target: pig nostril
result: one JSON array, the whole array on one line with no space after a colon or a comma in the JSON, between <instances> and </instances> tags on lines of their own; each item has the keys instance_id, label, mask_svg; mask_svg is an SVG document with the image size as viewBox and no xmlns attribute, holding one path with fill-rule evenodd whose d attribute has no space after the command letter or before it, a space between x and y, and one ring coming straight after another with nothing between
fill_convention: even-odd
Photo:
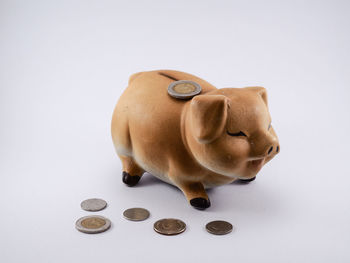
<instances>
[{"instance_id":1,"label":"pig nostril","mask_svg":"<svg viewBox=\"0 0 350 263\"><path fill-rule=\"evenodd\" d=\"M279 151L279 146L277 146L276 149L276 153L280 152Z\"/></svg>"},{"instance_id":2,"label":"pig nostril","mask_svg":"<svg viewBox=\"0 0 350 263\"><path fill-rule=\"evenodd\" d=\"M273 148L272 145L268 151L268 155L269 154L272 152Z\"/></svg>"}]
</instances>

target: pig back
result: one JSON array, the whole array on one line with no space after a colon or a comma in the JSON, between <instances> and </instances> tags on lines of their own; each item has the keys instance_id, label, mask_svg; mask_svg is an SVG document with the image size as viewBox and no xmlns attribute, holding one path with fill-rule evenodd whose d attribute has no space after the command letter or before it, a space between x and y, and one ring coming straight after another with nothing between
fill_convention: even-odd
<instances>
[{"instance_id":1,"label":"pig back","mask_svg":"<svg viewBox=\"0 0 350 263\"><path fill-rule=\"evenodd\" d=\"M176 158L176 155L185 154L186 150L184 147L181 135L181 116L185 105L190 100L181 100L173 98L167 94L167 89L169 84L176 80L191 80L199 83L202 87L202 94L217 88L204 81L192 75L176 71L152 71L134 74L131 78L128 86L120 98L117 105L114 118L125 118L128 128L128 134L130 142L127 147L131 147L130 151L137 162L147 171L151 172L156 175L161 174L168 168L169 162L169 158Z\"/></svg>"}]
</instances>

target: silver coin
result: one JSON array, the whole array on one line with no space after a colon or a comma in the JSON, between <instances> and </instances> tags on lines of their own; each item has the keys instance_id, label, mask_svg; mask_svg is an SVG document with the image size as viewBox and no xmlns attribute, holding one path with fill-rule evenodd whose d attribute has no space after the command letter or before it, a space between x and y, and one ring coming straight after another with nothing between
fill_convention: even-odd
<instances>
[{"instance_id":1,"label":"silver coin","mask_svg":"<svg viewBox=\"0 0 350 263\"><path fill-rule=\"evenodd\" d=\"M210 222L206 225L206 229L209 233L217 235L224 235L229 233L232 232L233 228L232 224L228 223L230 222L223 221L217 220L219 221L214 221Z\"/></svg>"},{"instance_id":2,"label":"silver coin","mask_svg":"<svg viewBox=\"0 0 350 263\"><path fill-rule=\"evenodd\" d=\"M76 221L76 229L80 231L81 232L91 234L100 233L105 231L109 229L111 225L111 221L108 219L102 216L95 215L93 216L86 216L81 218Z\"/></svg>"},{"instance_id":3,"label":"silver coin","mask_svg":"<svg viewBox=\"0 0 350 263\"><path fill-rule=\"evenodd\" d=\"M150 215L149 211L143 208L131 208L129 209L128 209L123 212L123 216L127 219L133 221L142 221L148 218Z\"/></svg>"},{"instance_id":4,"label":"silver coin","mask_svg":"<svg viewBox=\"0 0 350 263\"><path fill-rule=\"evenodd\" d=\"M185 231L186 227L186 224L182 221L178 219L168 218L164 219L161 219L154 223L154 229L157 233L165 235L176 235L181 233Z\"/></svg>"},{"instance_id":5,"label":"silver coin","mask_svg":"<svg viewBox=\"0 0 350 263\"><path fill-rule=\"evenodd\" d=\"M83 201L81 204L81 208L86 211L99 211L104 209L107 205L106 201L105 201L101 199L95 198L91 198L93 199L88 199Z\"/></svg>"},{"instance_id":6,"label":"silver coin","mask_svg":"<svg viewBox=\"0 0 350 263\"><path fill-rule=\"evenodd\" d=\"M168 87L168 94L173 97L179 99L189 99L197 95L201 92L201 86L197 83L193 81L185 80L180 80L178 81L172 82Z\"/></svg>"}]
</instances>

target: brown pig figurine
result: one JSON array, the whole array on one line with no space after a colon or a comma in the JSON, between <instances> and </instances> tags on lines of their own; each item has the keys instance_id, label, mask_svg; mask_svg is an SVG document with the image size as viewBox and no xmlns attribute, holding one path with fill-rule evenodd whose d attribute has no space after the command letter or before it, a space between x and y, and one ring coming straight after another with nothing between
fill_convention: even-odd
<instances>
[{"instance_id":1,"label":"brown pig figurine","mask_svg":"<svg viewBox=\"0 0 350 263\"><path fill-rule=\"evenodd\" d=\"M184 194L191 205L198 209L204 209L210 207L210 201L204 189L230 183L237 179L248 182L254 180L259 170L279 152L280 148L277 136L271 124L271 119L268 109L266 90L262 87L230 88L217 89L207 82L195 76L183 72L167 70L152 71L136 73L130 77L128 86L120 97L113 114L111 128L112 137L116 151L122 163L123 169L122 181L129 186L133 186L137 184L144 172L148 172L162 180L179 188ZM170 96L167 91L168 85L177 80L189 80L198 83L202 89L201 93L191 99L185 100L177 99Z\"/></svg>"}]
</instances>

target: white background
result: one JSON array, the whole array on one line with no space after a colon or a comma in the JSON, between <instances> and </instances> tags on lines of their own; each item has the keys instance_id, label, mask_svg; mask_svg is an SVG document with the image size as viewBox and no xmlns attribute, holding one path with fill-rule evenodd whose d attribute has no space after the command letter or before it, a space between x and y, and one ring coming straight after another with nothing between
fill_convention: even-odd
<instances>
[{"instance_id":1,"label":"white background","mask_svg":"<svg viewBox=\"0 0 350 263\"><path fill-rule=\"evenodd\" d=\"M349 124L350 42L349 1L326 1L55 1L0 1L0 206L0 262L16 262L350 262L350 224ZM248 185L230 184L209 191L212 207L205 211L198 211L190 207L180 191L147 174L136 188L128 188L121 183L121 164L113 148L110 133L110 122L113 109L132 73L154 69L175 69L198 75L218 87L261 85L267 88L273 124L280 139L281 153L261 170L256 181ZM80 201L92 197L101 197L108 202L108 208L98 213L111 219L113 226L109 231L98 235L89 235L78 232L73 226L79 217L91 214L80 209ZM170 237L158 235L152 229L154 221L166 217L175 217L186 221L188 228L182 235ZM237 229L227 236L212 236L204 230L205 223L216 219L229 220ZM123 209L137 206L148 208L152 215L147 221L136 223L122 219Z\"/></svg>"}]
</instances>

